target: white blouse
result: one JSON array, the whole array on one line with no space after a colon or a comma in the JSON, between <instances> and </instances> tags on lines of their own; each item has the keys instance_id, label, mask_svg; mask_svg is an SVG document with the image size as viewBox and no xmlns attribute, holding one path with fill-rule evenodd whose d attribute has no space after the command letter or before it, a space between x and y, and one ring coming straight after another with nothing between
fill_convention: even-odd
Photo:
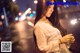
<instances>
[{"instance_id":1,"label":"white blouse","mask_svg":"<svg viewBox=\"0 0 80 53\"><path fill-rule=\"evenodd\" d=\"M50 23L45 20L46 21L38 21L35 26L34 29L34 31L37 41L38 48L42 51L46 51L46 53L53 53L51 52L56 53L60 53L60 50L59 39L62 38L60 31L56 28L51 25Z\"/></svg>"}]
</instances>

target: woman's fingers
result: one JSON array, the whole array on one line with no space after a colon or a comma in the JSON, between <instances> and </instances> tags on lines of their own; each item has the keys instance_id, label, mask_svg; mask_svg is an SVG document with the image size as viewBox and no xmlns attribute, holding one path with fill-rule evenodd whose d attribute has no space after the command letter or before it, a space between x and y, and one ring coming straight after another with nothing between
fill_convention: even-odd
<instances>
[{"instance_id":1,"label":"woman's fingers","mask_svg":"<svg viewBox=\"0 0 80 53\"><path fill-rule=\"evenodd\" d=\"M63 43L73 43L75 40L74 36L71 34L69 34L65 36L61 39Z\"/></svg>"}]
</instances>

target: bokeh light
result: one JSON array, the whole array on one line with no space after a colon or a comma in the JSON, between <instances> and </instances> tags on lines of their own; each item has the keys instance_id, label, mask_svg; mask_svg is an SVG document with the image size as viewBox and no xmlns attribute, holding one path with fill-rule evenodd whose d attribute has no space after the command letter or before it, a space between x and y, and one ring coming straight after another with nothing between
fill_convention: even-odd
<instances>
[{"instance_id":1,"label":"bokeh light","mask_svg":"<svg viewBox=\"0 0 80 53\"><path fill-rule=\"evenodd\" d=\"M74 19L69 22L73 25L74 25L78 22L77 19Z\"/></svg>"}]
</instances>

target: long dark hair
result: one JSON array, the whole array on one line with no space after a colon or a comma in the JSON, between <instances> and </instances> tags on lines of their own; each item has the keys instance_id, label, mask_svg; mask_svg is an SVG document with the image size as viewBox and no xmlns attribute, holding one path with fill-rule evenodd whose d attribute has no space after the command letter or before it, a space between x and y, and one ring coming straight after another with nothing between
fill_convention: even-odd
<instances>
[{"instance_id":1,"label":"long dark hair","mask_svg":"<svg viewBox=\"0 0 80 53\"><path fill-rule=\"evenodd\" d=\"M38 2L36 10L37 14L36 13L35 23L33 24L36 24L42 17L43 15L44 17L47 11L49 6L46 5L46 3L47 1L51 1L58 2L55 0L38 0ZM50 18L47 19L52 23L52 24L54 27L58 27L59 26L59 22L57 9L57 5L55 6L54 7L54 11L50 17ZM47 17L46 16L46 18L47 18Z\"/></svg>"},{"instance_id":2,"label":"long dark hair","mask_svg":"<svg viewBox=\"0 0 80 53\"><path fill-rule=\"evenodd\" d=\"M37 9L36 7L36 12L37 12L35 20L34 25L43 17L41 16L44 16L48 8L48 6L46 4L47 1L53 1L51 0L38 0ZM52 25L60 30L63 35L65 34L64 31L65 31L61 26L59 22L58 13L57 9L57 5L55 6L54 7L54 11L50 17L50 18L45 17L52 23ZM35 34L34 33L35 44L36 43L37 45L36 40ZM57 2L57 0L52 0L55 2Z\"/></svg>"},{"instance_id":3,"label":"long dark hair","mask_svg":"<svg viewBox=\"0 0 80 53\"><path fill-rule=\"evenodd\" d=\"M36 16L35 23L33 24L36 24L42 17L43 15L44 17L48 9L49 5L46 5L46 2L49 1L50 2L55 0L38 0L37 8L36 9L36 13L37 11Z\"/></svg>"},{"instance_id":4,"label":"long dark hair","mask_svg":"<svg viewBox=\"0 0 80 53\"><path fill-rule=\"evenodd\" d=\"M38 2L36 10L37 14L36 12L36 16L35 20L34 25L43 17L41 16L45 16L45 14L49 6L46 5L46 2L48 1L52 2L51 1L57 2L57 0L42 0L38 0ZM64 29L62 27L59 22L58 14L57 5L54 6L54 11L50 17L50 18L47 19L52 23L52 25L60 30L62 35L65 35L66 33Z\"/></svg>"}]
</instances>

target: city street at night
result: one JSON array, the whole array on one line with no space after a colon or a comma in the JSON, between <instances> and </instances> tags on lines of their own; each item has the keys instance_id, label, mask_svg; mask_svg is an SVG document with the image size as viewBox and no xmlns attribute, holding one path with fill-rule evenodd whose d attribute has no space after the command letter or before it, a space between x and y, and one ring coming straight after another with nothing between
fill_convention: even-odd
<instances>
[{"instance_id":1,"label":"city street at night","mask_svg":"<svg viewBox=\"0 0 80 53\"><path fill-rule=\"evenodd\" d=\"M68 45L68 47L65 48L69 49L72 53L80 53L80 0L0 0L0 42L1 44L0 44L0 53L6 52L5 53L42 53L43 52L43 53L57 53L57 52L60 52L60 53L65 53L65 52L62 52L60 51L61 47L59 47L60 46L60 44L65 44L65 45ZM69 39L69 37L68 38L64 38L66 36L66 34L72 34L73 39L75 40L73 42L71 42L72 41L72 39L67 41L66 39ZM59 47L58 49L59 49L59 51L55 50L54 48L58 48L54 46L57 45ZM58 42L58 45L56 44L56 41L52 40L55 39L55 40L59 40L59 41L57 41ZM54 3L49 3L49 5L48 5L48 1L51 1L51 2L54 1ZM59 29L59 31L53 30L53 28ZM49 12L49 16L48 16L48 12L47 13L48 9L51 9L49 10L50 12ZM42 26L40 28L37 28L38 25ZM55 37L57 37L57 35L60 35L58 39L56 38ZM39 23L38 21L42 21L40 24ZM45 25L42 22L47 23ZM54 27L49 29L50 26L53 27ZM42 31L39 31L39 29L41 29ZM54 36L54 34L57 34L56 36ZM61 32L57 34L57 32ZM37 36L40 35L41 37ZM62 40L65 39L63 42ZM48 25L50 25L48 28ZM40 43L38 41L41 41ZM51 42L48 42L48 41L51 41ZM66 49L63 50L63 48L62 49L63 51ZM35 24L38 23L37 25ZM53 7L53 5L55 6ZM45 20L47 20L46 22ZM46 27L44 28L44 26ZM38 29L38 31L36 31ZM56 33L54 33L56 31ZM51 37L51 39L49 39ZM69 43L70 45L68 45ZM39 47L39 45L41 46ZM33 29L36 29L36 30ZM43 31L46 31L46 32ZM41 35L40 32L41 32ZM48 33L45 33L48 32ZM52 4L54 4L52 5ZM38 5L40 5L38 6ZM48 8L48 7L50 7ZM51 21L49 22L49 21ZM50 22L52 22L50 23ZM35 27L35 26L37 26ZM36 32L38 32L36 33ZM48 33L50 33L48 34ZM48 35L46 36L46 35ZM44 36L42 37L42 36ZM41 39L41 38L43 38ZM37 40L39 40L37 41ZM55 42L55 44L54 43ZM41 44L43 44L41 45ZM48 48L46 49L46 48ZM42 50L40 51L40 50ZM65 4L65 5L64 5ZM50 6L51 5L51 6ZM51 6L52 6L52 7ZM44 21L45 21L45 22ZM40 24L41 24L41 25ZM43 25L44 25L44 26ZM49 30L49 31L48 31ZM35 36L34 35L35 35ZM61 37L60 37L61 36ZM53 38L54 37L54 38ZM39 39L40 38L40 39ZM63 38L63 39L62 39ZM62 39L62 40L61 40ZM42 40L42 41L41 41ZM49 43L49 44L48 44ZM49 51L48 50L49 50ZM48 52L47 51L48 51ZM66 53L67 53L67 52Z\"/></svg>"}]
</instances>

